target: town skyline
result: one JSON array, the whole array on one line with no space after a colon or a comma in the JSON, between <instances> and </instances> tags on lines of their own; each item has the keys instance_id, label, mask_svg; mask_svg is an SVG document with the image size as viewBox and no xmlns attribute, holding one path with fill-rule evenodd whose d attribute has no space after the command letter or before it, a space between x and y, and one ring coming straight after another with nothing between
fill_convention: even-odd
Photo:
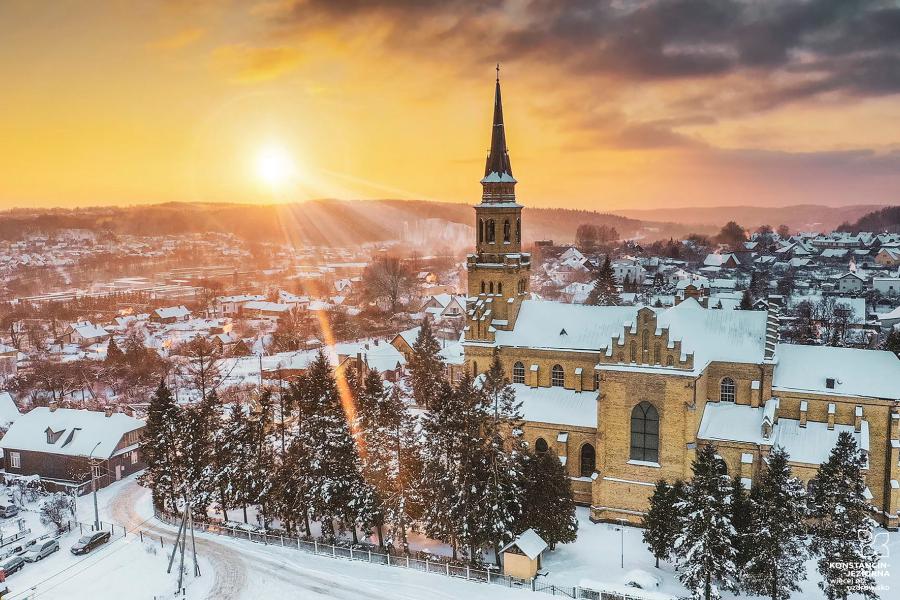
<instances>
[{"instance_id":1,"label":"town skyline","mask_svg":"<svg viewBox=\"0 0 900 600\"><path fill-rule=\"evenodd\" d=\"M701 3L669 2L630 6L614 4L565 9L536 2L400 6L394 3L331 5L315 2L113 4L68 2L42 7L14 1L0 6L0 22L5 23L0 59L8 85L2 101L0 153L0 208L151 204L174 201L251 203L296 202L319 198L362 199L395 198L469 203L477 197L495 63L501 62L511 154L521 181L520 197L525 206L614 211L679 207L895 204L900 181L898 83L886 74L898 55L889 33L895 9L875 3L842 8L828 3L708 6Z\"/></svg>"}]
</instances>

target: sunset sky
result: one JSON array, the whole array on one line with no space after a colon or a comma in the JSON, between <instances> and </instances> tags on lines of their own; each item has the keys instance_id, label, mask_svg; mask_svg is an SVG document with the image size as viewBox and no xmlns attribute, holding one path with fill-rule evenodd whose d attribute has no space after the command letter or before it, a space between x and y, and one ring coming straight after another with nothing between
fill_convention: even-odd
<instances>
[{"instance_id":1,"label":"sunset sky","mask_svg":"<svg viewBox=\"0 0 900 600\"><path fill-rule=\"evenodd\" d=\"M669 206L900 203L900 7L897 2L676 0L661 2L392 0L127 1L3 0L0 9L0 206L66 206L182 201L270 202L320 198L417 198L474 203L480 196L479 181L489 140L495 63L500 61L508 139L520 199L525 204L602 210Z\"/></svg>"}]
</instances>

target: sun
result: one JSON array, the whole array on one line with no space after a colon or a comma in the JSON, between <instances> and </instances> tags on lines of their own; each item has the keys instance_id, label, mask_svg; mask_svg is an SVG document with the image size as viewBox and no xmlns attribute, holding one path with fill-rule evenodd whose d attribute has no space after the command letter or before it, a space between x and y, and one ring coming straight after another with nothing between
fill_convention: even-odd
<instances>
[{"instance_id":1,"label":"sun","mask_svg":"<svg viewBox=\"0 0 900 600\"><path fill-rule=\"evenodd\" d=\"M285 148L277 145L269 145L259 150L256 159L255 168L257 177L265 184L272 189L282 189L289 184L296 174L296 169L293 157Z\"/></svg>"}]
</instances>

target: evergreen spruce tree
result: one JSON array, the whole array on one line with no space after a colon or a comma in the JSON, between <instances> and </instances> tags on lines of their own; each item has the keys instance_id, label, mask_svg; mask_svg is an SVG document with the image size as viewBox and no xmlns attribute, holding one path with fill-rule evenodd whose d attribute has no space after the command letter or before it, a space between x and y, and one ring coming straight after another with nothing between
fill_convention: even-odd
<instances>
[{"instance_id":1,"label":"evergreen spruce tree","mask_svg":"<svg viewBox=\"0 0 900 600\"><path fill-rule=\"evenodd\" d=\"M648 511L643 520L643 540L650 550L655 559L655 566L659 569L659 560L668 558L678 534L679 519L675 507L677 501L673 487L667 484L665 480L660 479L656 484L654 491L650 498Z\"/></svg>"},{"instance_id":2,"label":"evergreen spruce tree","mask_svg":"<svg viewBox=\"0 0 900 600\"><path fill-rule=\"evenodd\" d=\"M440 383L444 378L444 370L443 363L439 357L440 345L433 332L430 318L426 317L423 322L413 347L413 351L409 364L409 381L413 394L413 399L417 406L432 409L440 387Z\"/></svg>"},{"instance_id":3,"label":"evergreen spruce tree","mask_svg":"<svg viewBox=\"0 0 900 600\"><path fill-rule=\"evenodd\" d=\"M515 393L503 370L499 356L495 355L490 367L486 372L481 388L485 402L478 405L485 411L483 417L481 449L484 453L483 459L488 478L485 490L485 497L481 504L482 514L479 518L485 529L485 543L494 550L496 565L500 565L500 548L516 536L515 526L522 512L525 449L522 434L521 402L516 400Z\"/></svg>"},{"instance_id":4,"label":"evergreen spruce tree","mask_svg":"<svg viewBox=\"0 0 900 600\"><path fill-rule=\"evenodd\" d=\"M417 420L407 409L401 386L394 384L386 400L379 412L381 423L379 455L382 451L388 459L385 486L378 491L385 519L391 526L391 544L395 547L399 545L405 553L409 553L408 531L421 516L423 511L421 486L423 466L420 436L417 427Z\"/></svg>"},{"instance_id":5,"label":"evergreen spruce tree","mask_svg":"<svg viewBox=\"0 0 900 600\"><path fill-rule=\"evenodd\" d=\"M322 523L323 536L329 541L335 538L335 524L341 529L350 528L354 543L358 542L356 523L368 521L368 512L373 504L371 490L363 479L361 461L350 427L349 418L329 363L321 351L308 370L308 381L317 395L313 400L315 405L309 420L311 442L316 454L313 470L313 487L317 492L313 502L313 510Z\"/></svg>"},{"instance_id":6,"label":"evergreen spruce tree","mask_svg":"<svg viewBox=\"0 0 900 600\"><path fill-rule=\"evenodd\" d=\"M458 490L453 487L459 467L459 446L463 443L456 390L447 382L442 380L435 397L434 408L423 415L422 422L423 458L422 487L424 509L422 517L423 532L429 537L447 542L451 545L454 560L457 556L458 547L455 537L454 523L451 517L451 508Z\"/></svg>"},{"instance_id":7,"label":"evergreen spruce tree","mask_svg":"<svg viewBox=\"0 0 900 600\"><path fill-rule=\"evenodd\" d=\"M589 305L620 305L620 298L616 282L609 255L607 255L602 266L597 273L593 285L592 289L585 303Z\"/></svg>"},{"instance_id":8,"label":"evergreen spruce tree","mask_svg":"<svg viewBox=\"0 0 900 600\"><path fill-rule=\"evenodd\" d=\"M751 520L751 508L749 495L742 482L740 477L736 475L731 482L731 519L735 532L733 539L733 544L736 552L735 557L735 564L740 574L752 553L752 549L748 542L748 536L750 532Z\"/></svg>"},{"instance_id":9,"label":"evergreen spruce tree","mask_svg":"<svg viewBox=\"0 0 900 600\"><path fill-rule=\"evenodd\" d=\"M887 335L883 343L882 348L884 350L892 352L900 357L900 329L894 327Z\"/></svg>"},{"instance_id":10,"label":"evergreen spruce tree","mask_svg":"<svg viewBox=\"0 0 900 600\"><path fill-rule=\"evenodd\" d=\"M574 497L569 476L556 454L549 450L542 453L527 453L524 460L524 482L522 515L517 529L519 533L532 528L545 540L552 550L559 543L574 542L577 536L578 522L576 517Z\"/></svg>"},{"instance_id":11,"label":"evergreen spruce tree","mask_svg":"<svg viewBox=\"0 0 900 600\"><path fill-rule=\"evenodd\" d=\"M811 498L811 516L814 521L811 551L818 556L818 569L822 579L818 585L829 600L846 599L851 592L870 598L877 598L874 579L869 571L877 567L878 555L870 543L875 524L869 515L870 506L865 497L866 486L862 471L868 462L850 432L841 432L828 460L821 465L813 482Z\"/></svg>"},{"instance_id":12,"label":"evergreen spruce tree","mask_svg":"<svg viewBox=\"0 0 900 600\"><path fill-rule=\"evenodd\" d=\"M749 289L743 292L739 306L739 310L753 310L753 299L749 290Z\"/></svg>"},{"instance_id":13,"label":"evergreen spruce tree","mask_svg":"<svg viewBox=\"0 0 900 600\"><path fill-rule=\"evenodd\" d=\"M806 578L805 562L808 555L805 543L805 491L801 482L792 475L787 453L780 447L776 447L769 455L767 464L751 494L751 520L746 545L750 550L745 570L744 587L749 593L767 596L773 600L788 600L793 592L800 592L799 582Z\"/></svg>"},{"instance_id":14,"label":"evergreen spruce tree","mask_svg":"<svg viewBox=\"0 0 900 600\"><path fill-rule=\"evenodd\" d=\"M106 354L105 363L109 365L118 365L125 361L125 355L115 341L115 339L111 337L109 340Z\"/></svg>"},{"instance_id":15,"label":"evergreen spruce tree","mask_svg":"<svg viewBox=\"0 0 900 600\"><path fill-rule=\"evenodd\" d=\"M368 513L377 535L379 546L384 547L384 530L385 522L384 497L390 486L390 468L393 454L389 439L384 430L392 427L395 415L387 414L389 397L384 388L382 377L375 369L367 371L361 382L355 371L348 372L348 386L352 389L356 388L356 423L354 434L361 458L362 476L371 489L372 495L372 505ZM391 423L386 423L389 418Z\"/></svg>"},{"instance_id":16,"label":"evergreen spruce tree","mask_svg":"<svg viewBox=\"0 0 900 600\"><path fill-rule=\"evenodd\" d=\"M692 466L693 478L685 487L685 499L675 507L683 514L681 532L675 542L674 550L679 566L678 579L691 593L693 598L709 600L720 597L719 588L734 589L737 572L734 562L736 553L733 543L735 532L731 519L729 478L721 460L715 457L715 449L710 445L704 445L698 451Z\"/></svg>"},{"instance_id":17,"label":"evergreen spruce tree","mask_svg":"<svg viewBox=\"0 0 900 600\"><path fill-rule=\"evenodd\" d=\"M239 402L232 405L227 427L229 434L227 454L230 458L230 465L227 471L228 488L233 506L241 508L244 523L248 522L248 506L253 502L253 470L254 450L252 425L243 406Z\"/></svg>"},{"instance_id":18,"label":"evergreen spruce tree","mask_svg":"<svg viewBox=\"0 0 900 600\"><path fill-rule=\"evenodd\" d=\"M180 412L168 387L162 381L149 402L147 420L142 442L142 451L147 467L145 472L141 477L141 484L151 489L154 506L161 509L174 510L177 500L178 463L177 459L178 427Z\"/></svg>"}]
</instances>

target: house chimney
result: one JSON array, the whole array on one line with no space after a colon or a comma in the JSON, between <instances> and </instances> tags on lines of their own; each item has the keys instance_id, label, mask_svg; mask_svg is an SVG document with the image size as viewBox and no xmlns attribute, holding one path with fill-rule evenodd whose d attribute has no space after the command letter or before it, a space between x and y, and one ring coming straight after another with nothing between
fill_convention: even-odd
<instances>
[{"instance_id":1,"label":"house chimney","mask_svg":"<svg viewBox=\"0 0 900 600\"><path fill-rule=\"evenodd\" d=\"M106 407L105 412L105 417L109 418L113 415L114 411L115 410L113 406L110 405Z\"/></svg>"},{"instance_id":2,"label":"house chimney","mask_svg":"<svg viewBox=\"0 0 900 600\"><path fill-rule=\"evenodd\" d=\"M860 404L855 407L855 412L854 429L858 434L861 430L861 425L863 414L863 408Z\"/></svg>"},{"instance_id":3,"label":"house chimney","mask_svg":"<svg viewBox=\"0 0 900 600\"><path fill-rule=\"evenodd\" d=\"M49 408L50 412L53 412L57 410L59 406L57 401L54 400L49 403Z\"/></svg>"},{"instance_id":4,"label":"house chimney","mask_svg":"<svg viewBox=\"0 0 900 600\"><path fill-rule=\"evenodd\" d=\"M828 427L827 425L828 430L834 430L835 422L835 412L836 408L834 403L829 403L828 408Z\"/></svg>"},{"instance_id":5,"label":"house chimney","mask_svg":"<svg viewBox=\"0 0 900 600\"><path fill-rule=\"evenodd\" d=\"M808 404L806 400L802 400L800 403L800 411L799 426L805 428L807 424L807 416Z\"/></svg>"}]
</instances>

